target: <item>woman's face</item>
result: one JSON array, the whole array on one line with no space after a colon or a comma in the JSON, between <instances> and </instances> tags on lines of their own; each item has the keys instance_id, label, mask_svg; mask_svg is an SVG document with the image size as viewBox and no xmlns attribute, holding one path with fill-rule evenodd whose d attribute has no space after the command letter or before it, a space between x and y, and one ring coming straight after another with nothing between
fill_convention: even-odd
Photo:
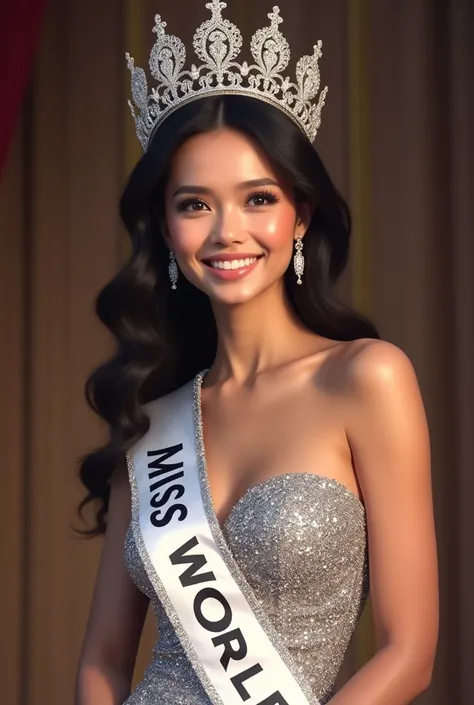
<instances>
[{"instance_id":1,"label":"woman's face","mask_svg":"<svg viewBox=\"0 0 474 705\"><path fill-rule=\"evenodd\" d=\"M297 212L292 194L284 187L263 153L245 136L236 130L223 129L190 137L177 151L172 162L165 198L166 242L175 253L181 275L209 296L213 301L230 305L243 303L276 284L281 285L282 277L291 260L295 238L304 234L307 225Z\"/></svg>"}]
</instances>

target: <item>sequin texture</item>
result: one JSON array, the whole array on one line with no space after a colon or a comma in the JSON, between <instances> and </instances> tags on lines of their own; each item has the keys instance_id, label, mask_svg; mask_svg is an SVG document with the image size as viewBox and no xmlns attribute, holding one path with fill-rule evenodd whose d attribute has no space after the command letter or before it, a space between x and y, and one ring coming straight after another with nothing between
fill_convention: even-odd
<instances>
[{"instance_id":1,"label":"sequin texture","mask_svg":"<svg viewBox=\"0 0 474 705\"><path fill-rule=\"evenodd\" d=\"M286 661L312 691L312 702L327 703L334 693L334 684L348 644L364 605L369 590L366 521L364 508L358 497L337 481L309 472L294 472L272 478L249 489L233 508L221 529L215 520L210 522L216 542L230 553L237 565L234 577L243 591L252 590L252 609L268 622L268 632L287 655ZM149 665L143 678L123 705L210 705L211 701L196 673L196 665L187 655L181 643L183 636L169 618L163 604L149 577L132 519L125 541L125 561L134 582L150 599L158 623L158 636ZM205 464L200 413L200 385L204 372L194 379L194 417L199 470L205 474ZM201 478L207 515L211 520L213 509L207 479L204 474ZM137 500L132 485L132 504Z\"/></svg>"}]
</instances>

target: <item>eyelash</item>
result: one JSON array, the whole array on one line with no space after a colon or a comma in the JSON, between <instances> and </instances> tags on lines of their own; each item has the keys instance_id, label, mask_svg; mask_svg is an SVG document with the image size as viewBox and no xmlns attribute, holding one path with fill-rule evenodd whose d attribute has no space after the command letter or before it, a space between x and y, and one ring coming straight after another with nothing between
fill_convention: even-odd
<instances>
[{"instance_id":1,"label":"eyelash","mask_svg":"<svg viewBox=\"0 0 474 705\"><path fill-rule=\"evenodd\" d=\"M268 203L262 205L271 205L280 201L280 198L274 193L264 190L263 190L252 193L249 197L247 202L259 198L268 201ZM194 209L189 210L190 206L197 204L207 205L202 200L193 198L189 198L182 201L177 205L178 212L202 212L202 209L192 210ZM252 206L256 208L261 206Z\"/></svg>"},{"instance_id":2,"label":"eyelash","mask_svg":"<svg viewBox=\"0 0 474 705\"><path fill-rule=\"evenodd\" d=\"M257 198L261 198L267 200L269 204L273 204L279 202L280 198L274 193L266 190L261 190L263 191L258 191L252 194L251 195L248 200L251 200Z\"/></svg>"}]
</instances>

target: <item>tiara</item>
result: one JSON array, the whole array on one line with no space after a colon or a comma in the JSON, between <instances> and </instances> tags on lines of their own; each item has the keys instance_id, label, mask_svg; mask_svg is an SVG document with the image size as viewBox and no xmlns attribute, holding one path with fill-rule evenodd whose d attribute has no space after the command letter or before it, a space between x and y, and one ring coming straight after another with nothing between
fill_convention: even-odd
<instances>
[{"instance_id":1,"label":"tiara","mask_svg":"<svg viewBox=\"0 0 474 705\"><path fill-rule=\"evenodd\" d=\"M131 77L133 103L128 101L135 123L138 138L145 152L157 127L173 112L184 104L206 96L225 94L243 95L262 100L275 106L288 115L313 142L321 122L321 110L325 103L327 87L322 90L317 103L313 102L320 88L320 76L318 61L322 55L321 40L314 47L314 52L299 59L296 68L296 84L281 75L288 65L290 57L289 44L279 30L279 24L283 21L276 5L268 16L271 26L258 30L252 37L250 47L255 63L250 65L245 61L240 65L234 61L241 51L242 36L238 28L221 15L228 3L212 0L205 4L213 16L198 27L193 40L195 55L205 63L198 67L193 64L189 70L183 70L187 50L180 38L165 33L166 23L156 14L154 30L158 37L151 51L149 63L151 73L159 85L149 93L144 69L135 66L133 58L127 53L126 58Z\"/></svg>"}]
</instances>

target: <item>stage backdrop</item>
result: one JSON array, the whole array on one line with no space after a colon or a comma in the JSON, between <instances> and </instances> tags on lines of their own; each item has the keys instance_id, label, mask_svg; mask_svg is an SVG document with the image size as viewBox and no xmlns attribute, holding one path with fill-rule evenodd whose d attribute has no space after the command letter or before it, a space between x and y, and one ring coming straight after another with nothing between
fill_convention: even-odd
<instances>
[{"instance_id":1,"label":"stage backdrop","mask_svg":"<svg viewBox=\"0 0 474 705\"><path fill-rule=\"evenodd\" d=\"M140 153L128 112L129 77L124 58L126 48L145 66L153 38L153 16L158 10L189 47L192 32L203 19L202 6L194 0L51 0L42 30L39 52L0 186L1 429L4 464L0 500L2 639L0 658L2 701L6 705L61 705L72 702L75 671L89 607L101 542L77 540L71 528L82 492L77 477L77 458L100 441L105 430L84 404L83 385L88 374L110 351L111 341L92 315L95 295L121 264L129 246L117 218L117 203L126 175ZM342 295L375 318L383 337L404 348L416 367L427 409L432 437L433 472L441 575L441 634L433 685L418 701L420 705L471 705L474 701L472 666L474 659L474 574L471 544L474 529L472 460L474 456L474 317L473 158L474 90L472 82L474 6L469 0L280 0L285 32L297 58L323 39L322 77L329 90L317 146L337 185L351 203L355 222L352 261L342 284ZM341 682L372 655L373 641L369 609L356 633L341 676ZM229 0L229 16L239 23L246 37L267 23L265 3ZM149 658L154 629L149 620L137 663L137 679Z\"/></svg>"}]
</instances>

